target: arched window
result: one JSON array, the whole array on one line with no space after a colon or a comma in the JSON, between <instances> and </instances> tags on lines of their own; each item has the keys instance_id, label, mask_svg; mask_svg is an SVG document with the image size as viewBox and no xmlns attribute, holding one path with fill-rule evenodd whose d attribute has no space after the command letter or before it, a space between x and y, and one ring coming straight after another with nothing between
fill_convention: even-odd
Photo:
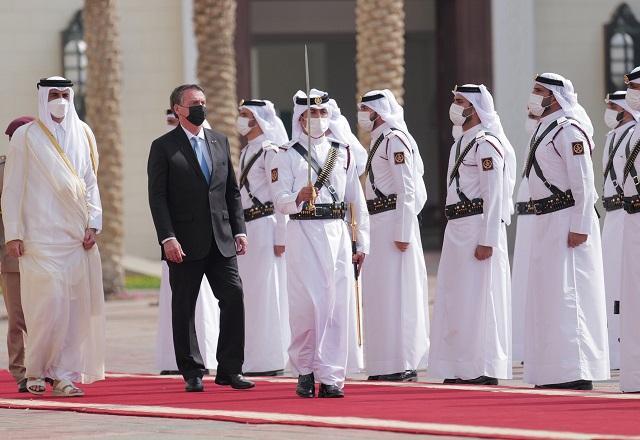
<instances>
[{"instance_id":1,"label":"arched window","mask_svg":"<svg viewBox=\"0 0 640 440\"><path fill-rule=\"evenodd\" d=\"M623 77L627 73L640 64L640 24L627 4L623 3L616 10L612 17L611 21L605 25L605 82L606 92L610 93L622 89L626 88Z\"/></svg>"},{"instance_id":2,"label":"arched window","mask_svg":"<svg viewBox=\"0 0 640 440\"><path fill-rule=\"evenodd\" d=\"M78 10L75 14L69 25L62 33L62 50L63 73L64 77L74 82L74 89L75 97L74 102L78 115L83 120L85 116L85 92L87 63L86 48L86 43L84 40L84 30L82 16L82 10Z\"/></svg>"}]
</instances>

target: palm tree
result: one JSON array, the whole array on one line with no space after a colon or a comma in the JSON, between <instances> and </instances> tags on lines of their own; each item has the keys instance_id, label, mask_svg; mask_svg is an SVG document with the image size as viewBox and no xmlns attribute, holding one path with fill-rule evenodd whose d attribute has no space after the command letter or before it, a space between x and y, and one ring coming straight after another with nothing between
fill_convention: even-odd
<instances>
[{"instance_id":1,"label":"palm tree","mask_svg":"<svg viewBox=\"0 0 640 440\"><path fill-rule=\"evenodd\" d=\"M123 196L122 186L123 178L123 154L120 118L121 72L120 61L120 40L117 11L117 0L85 0L84 14L85 38L87 45L87 58L86 119L94 131L100 156L98 179L103 209L103 230L98 239L102 258L103 278L105 294L109 295L124 291L124 272L122 264L123 246L123 216L122 212Z\"/></svg>"},{"instance_id":2,"label":"palm tree","mask_svg":"<svg viewBox=\"0 0 640 440\"><path fill-rule=\"evenodd\" d=\"M236 65L235 46L234 46L236 23L236 0L194 0L194 28L198 50L197 73L200 84L207 93L208 118L213 127L227 135L231 146L232 159L237 167L240 151L239 141L235 131L235 121L237 116Z\"/></svg>"},{"instance_id":3,"label":"palm tree","mask_svg":"<svg viewBox=\"0 0 640 440\"><path fill-rule=\"evenodd\" d=\"M369 90L389 88L393 93L402 106L404 90L403 86L405 69L405 23L404 0L356 0L357 88L357 100Z\"/></svg>"}]
</instances>

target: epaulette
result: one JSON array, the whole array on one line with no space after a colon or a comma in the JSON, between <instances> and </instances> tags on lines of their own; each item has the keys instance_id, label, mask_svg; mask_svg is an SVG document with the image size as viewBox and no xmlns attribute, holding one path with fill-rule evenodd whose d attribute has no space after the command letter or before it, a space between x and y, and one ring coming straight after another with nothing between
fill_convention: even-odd
<instances>
[{"instance_id":1,"label":"epaulette","mask_svg":"<svg viewBox=\"0 0 640 440\"><path fill-rule=\"evenodd\" d=\"M562 116L557 120L558 122L558 126L563 126L570 123L570 120L564 116Z\"/></svg>"},{"instance_id":2,"label":"epaulette","mask_svg":"<svg viewBox=\"0 0 640 440\"><path fill-rule=\"evenodd\" d=\"M278 147L281 151L286 151L290 149L293 145L297 143L297 141L295 140L290 140L290 141Z\"/></svg>"},{"instance_id":3,"label":"epaulette","mask_svg":"<svg viewBox=\"0 0 640 440\"><path fill-rule=\"evenodd\" d=\"M274 143L268 140L265 140L262 144L262 148L265 152L268 151L278 151L278 146Z\"/></svg>"},{"instance_id":4,"label":"epaulette","mask_svg":"<svg viewBox=\"0 0 640 440\"><path fill-rule=\"evenodd\" d=\"M477 142L479 142L484 141L487 135L488 134L484 131L486 130L479 130L475 137Z\"/></svg>"},{"instance_id":5,"label":"epaulette","mask_svg":"<svg viewBox=\"0 0 640 440\"><path fill-rule=\"evenodd\" d=\"M334 143L338 143L340 147L347 148L348 150L349 146L348 145L343 143L336 139L331 137L327 137L327 140L330 144Z\"/></svg>"}]
</instances>

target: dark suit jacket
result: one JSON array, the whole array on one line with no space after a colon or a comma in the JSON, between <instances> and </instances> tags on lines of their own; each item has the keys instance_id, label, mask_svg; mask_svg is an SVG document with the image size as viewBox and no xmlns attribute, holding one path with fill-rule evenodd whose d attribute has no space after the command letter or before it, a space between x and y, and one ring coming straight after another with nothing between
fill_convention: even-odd
<instances>
[{"instance_id":1,"label":"dark suit jacket","mask_svg":"<svg viewBox=\"0 0 640 440\"><path fill-rule=\"evenodd\" d=\"M210 186L207 184L189 140L182 127L178 127L155 140L151 146L147 167L149 200L151 211L159 242L173 236L179 241L186 256L185 261L202 259L208 256L213 239L222 256L229 257L236 255L235 235L246 232L240 194L230 157L230 150L228 140L223 134L209 129L204 129L206 142L212 157L213 169Z\"/></svg>"}]
</instances>

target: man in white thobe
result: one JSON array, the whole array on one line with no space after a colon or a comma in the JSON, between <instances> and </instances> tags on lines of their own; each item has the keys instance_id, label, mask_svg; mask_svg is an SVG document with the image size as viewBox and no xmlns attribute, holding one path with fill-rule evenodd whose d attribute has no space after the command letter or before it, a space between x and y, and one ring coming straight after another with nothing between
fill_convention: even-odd
<instances>
[{"instance_id":1,"label":"man in white thobe","mask_svg":"<svg viewBox=\"0 0 640 440\"><path fill-rule=\"evenodd\" d=\"M199 350L206 370L215 370L217 366L216 352L219 333L219 308L205 274L202 281L196 305L195 318L195 326ZM169 267L164 259L161 263L161 280L158 301L158 315L156 339L156 367L162 375L179 374L175 355L172 325L172 311L171 307L172 293L169 278ZM171 109L166 109L166 115L167 131L172 130L179 125L179 121ZM207 120L202 125L206 128L211 128Z\"/></svg>"},{"instance_id":2,"label":"man in white thobe","mask_svg":"<svg viewBox=\"0 0 640 440\"><path fill-rule=\"evenodd\" d=\"M625 147L625 162L621 179L623 187L623 203L624 207L623 222L622 279L620 297L620 389L624 392L640 392L640 327L637 320L640 315L640 296L638 290L640 283L640 272L638 268L638 249L640 249L640 186L640 177L637 172L640 168L640 130L636 129ZM632 111L640 113L640 67L636 67L633 71L626 75L627 93L624 101Z\"/></svg>"},{"instance_id":3,"label":"man in white thobe","mask_svg":"<svg viewBox=\"0 0 640 440\"><path fill-rule=\"evenodd\" d=\"M369 380L388 381L417 381L417 370L426 368L429 339L428 281L417 216L426 201L426 190L422 176L423 165L417 145L407 129L403 110L389 89L370 91L362 96L357 119L362 129L371 134L371 141L365 190L370 218L371 235L370 254L363 276L363 296L365 359Z\"/></svg>"},{"instance_id":4,"label":"man in white thobe","mask_svg":"<svg viewBox=\"0 0 640 440\"><path fill-rule=\"evenodd\" d=\"M299 90L294 97L292 139L286 150L276 155L271 168L271 188L276 210L291 216L287 228L287 248L286 255L291 334L291 344L289 349L290 363L294 373L299 376L296 392L300 397L314 397L316 381L320 382L318 397L342 397L347 363L349 334L353 323L350 318L350 302L354 301L354 262L360 267L369 248L369 222L365 199L359 182L355 164L346 146L325 136L329 126L330 112L328 94L313 88L310 92L310 108L307 107L307 95ZM354 206L351 212L359 226L357 234L357 252L352 257L350 233L344 220L348 205ZM313 164L310 183L308 175L309 160ZM315 203L311 209L308 202Z\"/></svg>"},{"instance_id":5,"label":"man in white thobe","mask_svg":"<svg viewBox=\"0 0 640 440\"><path fill-rule=\"evenodd\" d=\"M4 178L2 206L8 254L19 259L22 303L27 328L25 365L28 391L40 395L46 392L44 377L54 378L54 395L69 397L85 394L73 382L87 383L104 379L104 297L100 256L94 239L102 226L102 212L97 180L98 156L94 137L90 128L79 119L74 106L72 82L60 77L51 77L38 82L38 119L19 128L11 139Z\"/></svg>"},{"instance_id":6,"label":"man in white thobe","mask_svg":"<svg viewBox=\"0 0 640 440\"><path fill-rule=\"evenodd\" d=\"M530 199L527 178L523 177L519 184L516 199L515 213L517 217L517 225L513 255L511 286L512 306L512 355L513 361L522 362L524 353L524 318L525 298L529 265L530 247L533 239L532 234L533 221L532 217L535 213ZM528 113L524 129L531 140L538 123L538 117ZM525 158L528 152L528 146L523 152Z\"/></svg>"},{"instance_id":7,"label":"man in white thobe","mask_svg":"<svg viewBox=\"0 0 640 440\"><path fill-rule=\"evenodd\" d=\"M286 285L285 258L286 216L275 212L270 192L272 162L277 154L280 146L288 143L288 136L272 102L265 100L242 100L236 125L237 131L249 141L240 153L240 173L238 178L248 236L252 244L251 248L245 255L238 257L238 265L243 284L245 315L245 338L243 372L248 376L273 376L282 374L286 364L286 353L290 339Z\"/></svg>"},{"instance_id":8,"label":"man in white thobe","mask_svg":"<svg viewBox=\"0 0 640 440\"><path fill-rule=\"evenodd\" d=\"M471 84L455 88L449 116L454 125L454 143L450 153L445 214L448 219L438 274L436 298L432 328L428 370L432 376L444 378L446 383L497 385L499 379L511 379L511 317L509 265L505 224L509 223L513 208L511 199L515 181L515 153L504 133L491 96L485 86Z\"/></svg>"},{"instance_id":9,"label":"man in white thobe","mask_svg":"<svg viewBox=\"0 0 640 440\"><path fill-rule=\"evenodd\" d=\"M565 389L593 389L592 381L609 379L609 360L606 321L606 314L600 229L594 204L597 199L591 155L593 149L591 121L578 101L571 82L558 74L547 73L537 76L529 100L529 110L540 118L524 169L524 175L528 178L529 190L536 214L533 218L533 234L535 241L531 247L530 264L526 297L524 355L524 380L539 387Z\"/></svg>"},{"instance_id":10,"label":"man in white thobe","mask_svg":"<svg viewBox=\"0 0 640 440\"><path fill-rule=\"evenodd\" d=\"M611 369L619 369L620 361L620 303L622 276L622 258L624 215L623 204L623 171L626 159L625 150L634 132L640 112L631 109L625 101L626 91L618 91L607 95L605 100L606 106L604 117L606 125L611 129L606 136L602 161L604 183L603 192L603 203L606 213L602 233L602 242L604 277L606 297L607 321L609 340L610 363Z\"/></svg>"}]
</instances>

